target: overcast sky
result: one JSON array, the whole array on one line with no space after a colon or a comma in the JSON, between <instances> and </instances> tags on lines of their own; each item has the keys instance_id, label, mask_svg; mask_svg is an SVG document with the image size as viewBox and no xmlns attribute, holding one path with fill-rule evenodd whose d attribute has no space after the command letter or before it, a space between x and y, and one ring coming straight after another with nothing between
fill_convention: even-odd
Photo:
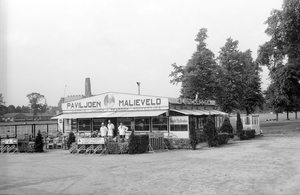
<instances>
[{"instance_id":1,"label":"overcast sky","mask_svg":"<svg viewBox=\"0 0 300 195\"><path fill-rule=\"evenodd\" d=\"M258 46L269 40L264 32L266 28L265 22L272 9L281 9L282 0L138 0L93 0L89 1L79 0L0 0L1 10L0 30L1 40L1 47L0 92L4 97L7 106L12 104L16 106L28 105L27 93L36 92L45 95L48 105L56 106L61 97L71 95L84 94L85 78L89 77L91 81L92 94L98 94L108 92L138 93L137 81L141 83L141 94L168 97L179 97L180 84L176 86L170 84L170 78L168 77L172 70L171 64L175 62L179 65L185 65L192 54L196 49L195 37L200 28L208 28L208 34L207 45L217 55L229 36L239 41L239 48L242 52L248 49L252 49L254 59L256 58ZM263 89L267 86L267 71L264 71L263 82Z\"/></svg>"}]
</instances>

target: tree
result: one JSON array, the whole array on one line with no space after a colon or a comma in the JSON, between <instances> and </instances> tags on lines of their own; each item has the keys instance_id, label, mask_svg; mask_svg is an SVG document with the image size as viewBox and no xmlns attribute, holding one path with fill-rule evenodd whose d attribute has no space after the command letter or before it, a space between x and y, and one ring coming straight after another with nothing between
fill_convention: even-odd
<instances>
[{"instance_id":1,"label":"tree","mask_svg":"<svg viewBox=\"0 0 300 195\"><path fill-rule=\"evenodd\" d=\"M10 113L15 113L16 111L16 109L14 105L9 105L7 108L7 112Z\"/></svg>"},{"instance_id":2,"label":"tree","mask_svg":"<svg viewBox=\"0 0 300 195\"><path fill-rule=\"evenodd\" d=\"M16 114L17 113L21 113L22 112L22 108L19 106L18 105L15 109Z\"/></svg>"},{"instance_id":3,"label":"tree","mask_svg":"<svg viewBox=\"0 0 300 195\"><path fill-rule=\"evenodd\" d=\"M71 131L69 134L68 140L67 143L68 148L70 149L70 148L72 144L72 143L76 142L76 138L73 132Z\"/></svg>"},{"instance_id":4,"label":"tree","mask_svg":"<svg viewBox=\"0 0 300 195\"><path fill-rule=\"evenodd\" d=\"M5 98L1 95L3 94L0 94L0 105L4 105L5 104L4 99Z\"/></svg>"},{"instance_id":5,"label":"tree","mask_svg":"<svg viewBox=\"0 0 300 195\"><path fill-rule=\"evenodd\" d=\"M39 129L36 139L35 137L35 141L34 148L36 152L44 152L43 148L44 146L43 138Z\"/></svg>"},{"instance_id":6,"label":"tree","mask_svg":"<svg viewBox=\"0 0 300 195\"><path fill-rule=\"evenodd\" d=\"M27 95L27 97L29 100L29 104L33 113L33 121L35 117L38 113L45 113L47 109L47 105L40 102L45 99L44 95L39 94L39 93L34 92L32 93Z\"/></svg>"},{"instance_id":7,"label":"tree","mask_svg":"<svg viewBox=\"0 0 300 195\"><path fill-rule=\"evenodd\" d=\"M261 69L258 65L258 63L254 63L252 56L252 52L249 50L242 52L238 50L238 41L233 41L233 38L228 38L226 43L221 49L220 54L218 58L224 74L223 78L221 82L223 92L223 96L221 104L221 109L226 112L230 113L234 110L245 110L247 115L253 113L257 107L262 107L263 103L263 97L261 89L261 82L260 78L259 73Z\"/></svg>"},{"instance_id":8,"label":"tree","mask_svg":"<svg viewBox=\"0 0 300 195\"><path fill-rule=\"evenodd\" d=\"M196 147L199 142L199 138L198 140L195 128L195 124L193 122L190 127L189 136L191 145L193 150L196 150Z\"/></svg>"},{"instance_id":9,"label":"tree","mask_svg":"<svg viewBox=\"0 0 300 195\"><path fill-rule=\"evenodd\" d=\"M228 133L228 136L231 138L233 138L233 128L230 122L229 117L226 116L223 122L221 127L220 128L220 132L224 133Z\"/></svg>"},{"instance_id":10,"label":"tree","mask_svg":"<svg viewBox=\"0 0 300 195\"><path fill-rule=\"evenodd\" d=\"M206 123L203 128L205 136L206 136L208 144L209 147L213 147L218 145L217 133L214 122L211 116L209 115L207 118Z\"/></svg>"},{"instance_id":11,"label":"tree","mask_svg":"<svg viewBox=\"0 0 300 195\"><path fill-rule=\"evenodd\" d=\"M243 125L241 119L240 113L238 111L237 115L236 128L236 134L241 140L241 138L243 135Z\"/></svg>"},{"instance_id":12,"label":"tree","mask_svg":"<svg viewBox=\"0 0 300 195\"><path fill-rule=\"evenodd\" d=\"M5 104L4 100L4 96L3 98L2 94L0 94L0 116L3 117L3 115L7 113L7 107L3 104Z\"/></svg>"},{"instance_id":13,"label":"tree","mask_svg":"<svg viewBox=\"0 0 300 195\"><path fill-rule=\"evenodd\" d=\"M191 59L189 59L186 66L177 66L176 63L172 64L174 69L169 76L173 78L170 82L173 84L177 84L181 82L182 86L181 91L181 97L194 99L197 93L200 99L216 99L215 95L218 88L217 81L218 81L217 76L218 71L216 71L218 67L215 61L213 52L208 49L206 45L205 41L207 37L207 29L202 28L196 36L195 40L198 44L196 50L192 55Z\"/></svg>"},{"instance_id":14,"label":"tree","mask_svg":"<svg viewBox=\"0 0 300 195\"><path fill-rule=\"evenodd\" d=\"M20 112L25 113L30 113L30 107L28 106L24 106L24 104L22 107L22 111Z\"/></svg>"},{"instance_id":15,"label":"tree","mask_svg":"<svg viewBox=\"0 0 300 195\"><path fill-rule=\"evenodd\" d=\"M282 7L282 10L273 10L269 18L265 22L268 26L265 32L271 37L270 40L259 47L257 62L268 67L270 71L271 84L273 85L268 94L272 94L278 96L273 98L269 96L271 104L275 110L281 109L287 111L287 120L289 111L300 108L298 104L300 96L299 92L300 86L299 82L300 78L300 20L299 22L300 14L300 0L284 0Z\"/></svg>"}]
</instances>

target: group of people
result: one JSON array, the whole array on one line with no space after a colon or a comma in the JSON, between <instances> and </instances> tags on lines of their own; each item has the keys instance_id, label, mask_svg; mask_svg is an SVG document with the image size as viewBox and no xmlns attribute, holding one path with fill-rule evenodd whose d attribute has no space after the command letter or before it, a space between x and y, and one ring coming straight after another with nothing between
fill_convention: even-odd
<instances>
[{"instance_id":1,"label":"group of people","mask_svg":"<svg viewBox=\"0 0 300 195\"><path fill-rule=\"evenodd\" d=\"M112 124L110 120L108 120L108 122L107 126L102 122L100 130L100 133L98 130L93 134L97 134L94 136L106 137L113 138L114 136L114 131L115 127L113 123ZM120 136L120 138L125 138L125 133L127 132L128 128L129 127L127 127L121 123L120 124L118 128L118 132Z\"/></svg>"}]
</instances>

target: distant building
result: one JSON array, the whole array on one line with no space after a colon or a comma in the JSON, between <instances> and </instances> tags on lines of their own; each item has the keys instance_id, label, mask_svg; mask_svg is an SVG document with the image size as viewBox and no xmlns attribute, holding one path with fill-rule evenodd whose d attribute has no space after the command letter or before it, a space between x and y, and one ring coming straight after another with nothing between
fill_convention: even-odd
<instances>
[{"instance_id":1,"label":"distant building","mask_svg":"<svg viewBox=\"0 0 300 195\"><path fill-rule=\"evenodd\" d=\"M33 119L33 114L31 113L6 113L8 114L4 114L3 121L8 122L13 122L28 121L32 121ZM56 115L55 114L45 113L41 114L39 114L35 116L35 120L42 121L46 121L51 120L52 117Z\"/></svg>"}]
</instances>

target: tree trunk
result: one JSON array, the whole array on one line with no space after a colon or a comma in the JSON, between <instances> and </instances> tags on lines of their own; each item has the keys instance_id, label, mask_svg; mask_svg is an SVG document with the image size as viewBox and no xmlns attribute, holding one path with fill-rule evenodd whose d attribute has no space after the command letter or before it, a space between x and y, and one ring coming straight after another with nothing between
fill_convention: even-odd
<instances>
[{"instance_id":1,"label":"tree trunk","mask_svg":"<svg viewBox=\"0 0 300 195\"><path fill-rule=\"evenodd\" d=\"M287 111L287 120L289 120L289 111Z\"/></svg>"},{"instance_id":2,"label":"tree trunk","mask_svg":"<svg viewBox=\"0 0 300 195\"><path fill-rule=\"evenodd\" d=\"M276 121L278 121L278 113L276 113Z\"/></svg>"},{"instance_id":3,"label":"tree trunk","mask_svg":"<svg viewBox=\"0 0 300 195\"><path fill-rule=\"evenodd\" d=\"M297 119L297 111L295 111L295 119Z\"/></svg>"}]
</instances>

